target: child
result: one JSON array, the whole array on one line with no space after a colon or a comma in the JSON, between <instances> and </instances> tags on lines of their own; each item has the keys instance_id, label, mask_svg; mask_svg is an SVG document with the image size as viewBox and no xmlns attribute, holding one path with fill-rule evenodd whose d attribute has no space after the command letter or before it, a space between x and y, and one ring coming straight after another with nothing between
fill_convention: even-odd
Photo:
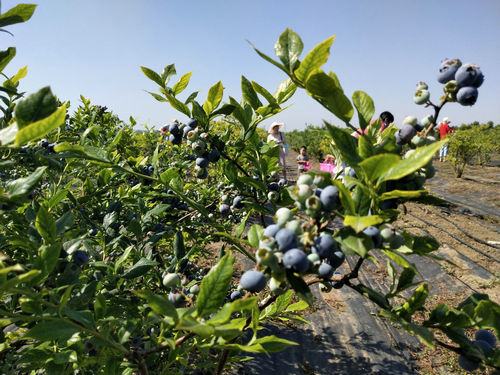
<instances>
[{"instance_id":1,"label":"child","mask_svg":"<svg viewBox=\"0 0 500 375\"><path fill-rule=\"evenodd\" d=\"M300 149L299 154L296 159L297 161L299 174L301 174L310 169L310 164L309 159L307 154L307 150L306 146L302 146Z\"/></svg>"}]
</instances>

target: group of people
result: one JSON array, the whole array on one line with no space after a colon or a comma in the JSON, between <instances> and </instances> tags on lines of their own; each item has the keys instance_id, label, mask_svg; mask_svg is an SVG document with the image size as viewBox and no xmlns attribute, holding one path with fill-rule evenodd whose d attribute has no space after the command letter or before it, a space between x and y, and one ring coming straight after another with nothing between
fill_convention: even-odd
<instances>
[{"instance_id":1,"label":"group of people","mask_svg":"<svg viewBox=\"0 0 500 375\"><path fill-rule=\"evenodd\" d=\"M268 132L267 142L273 141L280 146L279 160L277 164L282 168L283 178L287 180L286 167L286 161L287 151L290 146L291 145L287 144L285 133L281 130L285 123L277 122L273 122L270 126ZM307 146L302 146L296 159L299 175L307 171L311 168L311 163L307 154ZM437 125L439 126L440 138L442 140L447 138L447 135L455 131L450 126L450 120L446 117ZM388 111L383 111L379 117L381 124L380 133L384 131L388 126L394 122L394 116ZM441 147L439 154L439 161L443 162L448 154L448 143L447 143ZM334 165L335 159L333 155L327 154L324 163ZM368 133L368 127L366 127L363 132L361 129L352 134L355 138ZM377 120L372 120L369 125L371 125Z\"/></svg>"}]
</instances>

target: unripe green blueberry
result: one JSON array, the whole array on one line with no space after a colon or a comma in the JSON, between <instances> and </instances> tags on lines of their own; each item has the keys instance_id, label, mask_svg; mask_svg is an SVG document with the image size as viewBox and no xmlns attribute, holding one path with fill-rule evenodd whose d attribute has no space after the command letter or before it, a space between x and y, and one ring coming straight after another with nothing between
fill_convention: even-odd
<instances>
[{"instance_id":1,"label":"unripe green blueberry","mask_svg":"<svg viewBox=\"0 0 500 375\"><path fill-rule=\"evenodd\" d=\"M268 284L271 292L276 295L280 295L284 293L286 291L286 287L283 287L283 283L279 280L278 280L273 277L271 277Z\"/></svg>"},{"instance_id":2,"label":"unripe green blueberry","mask_svg":"<svg viewBox=\"0 0 500 375\"><path fill-rule=\"evenodd\" d=\"M269 266L273 268L277 266L278 262L278 259L276 255L272 252L265 248L261 248L257 250L256 256L257 260L263 265L265 266Z\"/></svg>"},{"instance_id":3,"label":"unripe green blueberry","mask_svg":"<svg viewBox=\"0 0 500 375\"><path fill-rule=\"evenodd\" d=\"M416 135L412 138L411 143L414 147L420 147L424 146L427 142L426 143L426 138L418 137L420 136Z\"/></svg>"},{"instance_id":4,"label":"unripe green blueberry","mask_svg":"<svg viewBox=\"0 0 500 375\"><path fill-rule=\"evenodd\" d=\"M428 90L428 85L424 82L420 81L422 82L417 83L417 91L420 90Z\"/></svg>"},{"instance_id":5,"label":"unripe green blueberry","mask_svg":"<svg viewBox=\"0 0 500 375\"><path fill-rule=\"evenodd\" d=\"M397 249L401 247L404 243L404 239L402 235L401 234L396 232L393 237L389 240L389 244L392 249Z\"/></svg>"},{"instance_id":6,"label":"unripe green blueberry","mask_svg":"<svg viewBox=\"0 0 500 375\"><path fill-rule=\"evenodd\" d=\"M274 250L276 247L276 242L274 238L273 237L263 236L259 242L259 247L262 248L268 249L270 251Z\"/></svg>"},{"instance_id":7,"label":"unripe green blueberry","mask_svg":"<svg viewBox=\"0 0 500 375\"><path fill-rule=\"evenodd\" d=\"M332 286L331 283L327 282L328 283L319 283L320 291L324 293L327 293L331 291L332 290Z\"/></svg>"},{"instance_id":8,"label":"unripe green blueberry","mask_svg":"<svg viewBox=\"0 0 500 375\"><path fill-rule=\"evenodd\" d=\"M321 260L319 254L315 253L309 253L307 257L310 264L310 269L315 267L321 264Z\"/></svg>"},{"instance_id":9,"label":"unripe green blueberry","mask_svg":"<svg viewBox=\"0 0 500 375\"><path fill-rule=\"evenodd\" d=\"M432 165L425 167L425 177L428 179L433 178L435 174L435 167Z\"/></svg>"},{"instance_id":10,"label":"unripe green blueberry","mask_svg":"<svg viewBox=\"0 0 500 375\"><path fill-rule=\"evenodd\" d=\"M405 125L405 124L414 126L417 122L418 121L416 117L412 116L407 116L403 119L402 124Z\"/></svg>"},{"instance_id":11,"label":"unripe green blueberry","mask_svg":"<svg viewBox=\"0 0 500 375\"><path fill-rule=\"evenodd\" d=\"M422 126L426 127L430 125L430 124L434 122L434 118L433 115L426 115L421 121Z\"/></svg>"},{"instance_id":12,"label":"unripe green blueberry","mask_svg":"<svg viewBox=\"0 0 500 375\"><path fill-rule=\"evenodd\" d=\"M271 202L277 201L279 197L279 193L275 191L270 191L267 196L269 201L273 201Z\"/></svg>"},{"instance_id":13,"label":"unripe green blueberry","mask_svg":"<svg viewBox=\"0 0 500 375\"><path fill-rule=\"evenodd\" d=\"M418 90L414 95L414 100L415 104L420 105L424 104L429 101L430 96L430 92L427 90L425 89L421 89L423 90Z\"/></svg>"},{"instance_id":14,"label":"unripe green blueberry","mask_svg":"<svg viewBox=\"0 0 500 375\"><path fill-rule=\"evenodd\" d=\"M276 212L274 216L275 221L278 226L283 227L284 227L289 220L293 217L291 210L285 207L280 207Z\"/></svg>"},{"instance_id":15,"label":"unripe green blueberry","mask_svg":"<svg viewBox=\"0 0 500 375\"><path fill-rule=\"evenodd\" d=\"M167 273L163 278L163 285L168 288L172 288L178 285L181 281L179 276L175 273Z\"/></svg>"},{"instance_id":16,"label":"unripe green blueberry","mask_svg":"<svg viewBox=\"0 0 500 375\"><path fill-rule=\"evenodd\" d=\"M200 286L196 284L190 287L192 288L189 289L189 293L194 294L192 295L196 295L198 294L200 290Z\"/></svg>"},{"instance_id":17,"label":"unripe green blueberry","mask_svg":"<svg viewBox=\"0 0 500 375\"><path fill-rule=\"evenodd\" d=\"M297 234L299 236L303 233L301 221L297 220L292 220L287 222L285 227L291 230Z\"/></svg>"},{"instance_id":18,"label":"unripe green blueberry","mask_svg":"<svg viewBox=\"0 0 500 375\"><path fill-rule=\"evenodd\" d=\"M312 176L308 174L302 174L297 180L297 185L305 184L310 186L313 184L314 180Z\"/></svg>"},{"instance_id":19,"label":"unripe green blueberry","mask_svg":"<svg viewBox=\"0 0 500 375\"><path fill-rule=\"evenodd\" d=\"M280 282L284 282L286 279L286 272L285 268L281 267L280 268L272 270L272 277L278 281ZM275 255L282 255L277 257L282 259L280 259L280 263L282 260L283 253L275 253Z\"/></svg>"},{"instance_id":20,"label":"unripe green blueberry","mask_svg":"<svg viewBox=\"0 0 500 375\"><path fill-rule=\"evenodd\" d=\"M384 225L379 227L380 236L381 236L384 242L387 242L391 240L395 233L395 228L389 225L385 224Z\"/></svg>"},{"instance_id":21,"label":"unripe green blueberry","mask_svg":"<svg viewBox=\"0 0 500 375\"><path fill-rule=\"evenodd\" d=\"M315 195L311 195L305 200L306 210L312 211L312 215L309 216L315 216L313 215L321 210L321 202L319 197Z\"/></svg>"}]
</instances>

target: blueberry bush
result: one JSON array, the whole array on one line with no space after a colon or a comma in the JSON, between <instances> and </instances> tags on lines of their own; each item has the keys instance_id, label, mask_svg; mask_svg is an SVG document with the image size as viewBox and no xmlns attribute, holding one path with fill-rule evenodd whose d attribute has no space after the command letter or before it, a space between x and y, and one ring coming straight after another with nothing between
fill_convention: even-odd
<instances>
[{"instance_id":1,"label":"blueberry bush","mask_svg":"<svg viewBox=\"0 0 500 375\"><path fill-rule=\"evenodd\" d=\"M365 130L374 112L373 100L363 91L354 92L351 100L345 94L336 75L320 70L327 60L333 37L317 45L300 61L303 45L299 36L287 28L275 44L276 61L254 47L257 53L288 76L273 93L242 75L242 101L229 97L224 101L223 83L217 82L208 91L206 99L198 101L198 91L185 95L191 73L185 73L171 85L177 69L171 63L159 73L142 66L143 73L160 88L152 96L178 110L188 120L174 121L157 131L134 132L135 121L126 124L104 106L93 105L86 97L74 114L67 114L67 103L59 101L47 86L28 96L18 90L18 82L26 73L24 67L1 88L3 114L0 132L0 329L0 367L3 374L139 374L222 373L224 369L254 353L278 352L298 344L266 333L261 327L274 319L305 322L299 313L312 303L311 285L319 283L323 289L349 287L374 303L382 315L418 337L428 346L441 345L458 353L463 368L500 367L500 354L496 348L499 326L500 306L485 295L473 295L456 307L441 305L428 312L424 306L430 290L407 255L434 257L439 244L433 237L415 236L392 225L399 214L398 203L427 195L422 186L433 171L431 158L442 143L425 140L425 145L405 145L412 149L406 152L396 139L408 138L393 125L379 135L380 121L370 125L367 134L356 139L339 127L326 124L335 149L347 166L336 175L313 173L303 174L293 187L278 179L278 148L261 140L257 126L281 111L297 89L303 89L349 127L356 110L360 125ZM373 290L357 278L375 251L385 255L389 280L388 290ZM21 4L0 15L0 27L29 20L36 6ZM255 267L240 274L235 269L236 254L249 260ZM348 274L337 271L348 256L356 260L356 265ZM15 53L15 48L0 52L0 68L4 68ZM433 335L439 330L456 344L443 344ZM202 264L216 248L217 260L209 267ZM467 338L466 329L478 329L474 342ZM333 219L342 219L343 228L332 227ZM426 317L420 322L412 318L418 312Z\"/></svg>"}]
</instances>

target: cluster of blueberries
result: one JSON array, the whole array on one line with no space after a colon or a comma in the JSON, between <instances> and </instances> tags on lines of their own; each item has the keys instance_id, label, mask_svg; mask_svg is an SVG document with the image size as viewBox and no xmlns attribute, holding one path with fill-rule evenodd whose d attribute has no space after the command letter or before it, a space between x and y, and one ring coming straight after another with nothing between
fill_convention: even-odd
<instances>
[{"instance_id":1,"label":"cluster of blueberries","mask_svg":"<svg viewBox=\"0 0 500 375\"><path fill-rule=\"evenodd\" d=\"M180 123L176 120L171 124L163 126L160 131L165 134L168 134L168 140L173 144L177 145L181 144L183 139L186 139L186 144L191 147L196 156L195 163L196 177L200 179L204 179L208 177L208 172L207 168L210 162L215 163L220 159L220 153L218 149L214 148L210 150L207 149L207 144L208 134L204 132L198 127L198 123L196 119L191 119L185 124Z\"/></svg>"},{"instance_id":2,"label":"cluster of blueberries","mask_svg":"<svg viewBox=\"0 0 500 375\"><path fill-rule=\"evenodd\" d=\"M186 297L190 299L194 298L200 292L200 284L203 278L204 270L199 267L192 262L188 262L186 266L182 271L181 277L178 273L172 272L167 272L163 274L162 285L169 290L168 300L177 307L183 306L186 301ZM169 257L168 260L172 261L174 257Z\"/></svg>"},{"instance_id":3,"label":"cluster of blueberries","mask_svg":"<svg viewBox=\"0 0 500 375\"><path fill-rule=\"evenodd\" d=\"M495 335L491 332L485 329L481 329L475 332L475 340L472 344L474 345L483 352L485 356L487 356L492 353L496 345L496 340ZM479 368L479 362L471 359L462 354L458 358L458 363L464 370L469 371L473 371Z\"/></svg>"},{"instance_id":4,"label":"cluster of blueberries","mask_svg":"<svg viewBox=\"0 0 500 375\"><path fill-rule=\"evenodd\" d=\"M452 99L465 106L472 106L476 101L478 97L478 89L482 84L484 80L484 76L478 65L470 63L463 64L459 59L445 59L441 64L437 78L438 82L445 84L444 91L450 94Z\"/></svg>"}]
</instances>

